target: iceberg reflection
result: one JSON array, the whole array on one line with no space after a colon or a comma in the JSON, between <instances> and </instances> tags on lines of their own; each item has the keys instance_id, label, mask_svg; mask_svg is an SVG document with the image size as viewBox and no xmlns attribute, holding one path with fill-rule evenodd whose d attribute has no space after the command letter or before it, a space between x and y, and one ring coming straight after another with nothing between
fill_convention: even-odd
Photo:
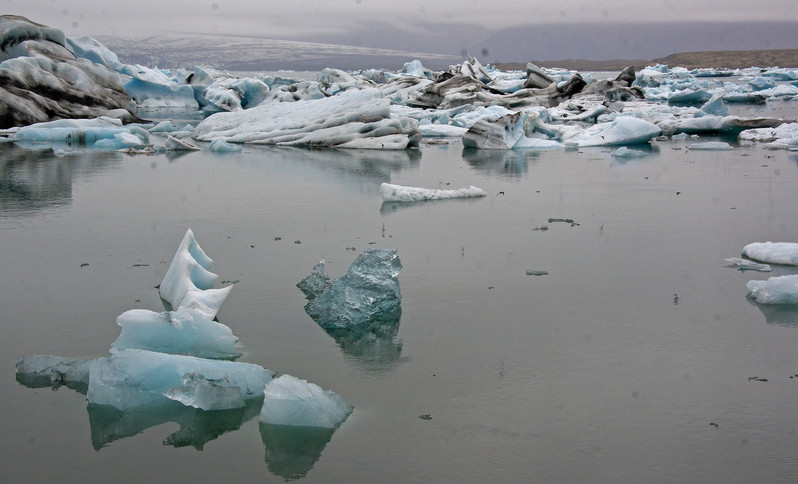
<instances>
[{"instance_id":1,"label":"iceberg reflection","mask_svg":"<svg viewBox=\"0 0 798 484\"><path fill-rule=\"evenodd\" d=\"M260 431L265 449L265 461L270 472L287 480L293 480L303 478L319 459L324 448L331 439L335 429L331 428L292 426L260 423Z\"/></svg>"}]
</instances>

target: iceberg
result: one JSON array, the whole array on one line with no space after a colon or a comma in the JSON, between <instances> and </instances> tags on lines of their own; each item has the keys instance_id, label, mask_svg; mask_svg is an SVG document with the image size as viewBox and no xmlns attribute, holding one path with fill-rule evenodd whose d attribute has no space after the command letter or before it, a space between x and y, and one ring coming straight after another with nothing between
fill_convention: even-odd
<instances>
[{"instance_id":1,"label":"iceberg","mask_svg":"<svg viewBox=\"0 0 798 484\"><path fill-rule=\"evenodd\" d=\"M81 118L94 118L121 109L132 119L137 119L132 113L133 103L123 88L123 79L118 73L99 63L77 57L62 31L35 23L21 16L9 15L0 15L0 76L0 129L48 121L52 119Z\"/></svg>"},{"instance_id":2,"label":"iceberg","mask_svg":"<svg viewBox=\"0 0 798 484\"><path fill-rule=\"evenodd\" d=\"M305 307L306 313L325 329L343 329L378 321L399 321L401 314L401 296L398 279L398 274L402 267L396 250L382 249L368 249L359 255L350 267L347 273L328 286L319 283L320 292L314 293L315 289L311 289L306 295L310 300Z\"/></svg>"},{"instance_id":3,"label":"iceberg","mask_svg":"<svg viewBox=\"0 0 798 484\"><path fill-rule=\"evenodd\" d=\"M571 136L563 137L562 142L567 146L577 146L581 147L598 146L629 145L633 144L646 143L661 133L661 129L653 123L630 116L621 116L608 123L600 123L584 130L580 130Z\"/></svg>"},{"instance_id":4,"label":"iceberg","mask_svg":"<svg viewBox=\"0 0 798 484\"><path fill-rule=\"evenodd\" d=\"M639 150L630 149L624 146L622 146L614 151L611 156L615 158L624 159L629 159L642 158L648 156L647 152Z\"/></svg>"},{"instance_id":5,"label":"iceberg","mask_svg":"<svg viewBox=\"0 0 798 484\"><path fill-rule=\"evenodd\" d=\"M456 198L483 197L487 195L485 191L474 186L458 189L429 189L423 188L402 186L393 184L382 183L380 187L380 192L384 202L411 202L431 200L438 200Z\"/></svg>"},{"instance_id":6,"label":"iceberg","mask_svg":"<svg viewBox=\"0 0 798 484\"><path fill-rule=\"evenodd\" d=\"M137 105L147 108L166 108L195 110L199 109L199 105L195 98L194 90L192 86L174 81L163 71L139 65L128 65L121 68L121 73L131 78L124 85L124 89Z\"/></svg>"},{"instance_id":7,"label":"iceberg","mask_svg":"<svg viewBox=\"0 0 798 484\"><path fill-rule=\"evenodd\" d=\"M124 349L108 357L95 359L91 362L87 397L90 403L112 406L124 410L169 399L186 402L198 408L220 408L231 403L231 391L223 388L235 388L243 401L261 396L266 384L272 379L274 373L258 365L247 363L204 359L191 356L175 355L136 349ZM192 390L183 387L198 387ZM209 386L205 382L214 384Z\"/></svg>"},{"instance_id":8,"label":"iceberg","mask_svg":"<svg viewBox=\"0 0 798 484\"><path fill-rule=\"evenodd\" d=\"M785 275L787 276L771 277L767 281L753 280L748 282L746 286L750 292L750 297L760 304L798 304L798 275Z\"/></svg>"},{"instance_id":9,"label":"iceberg","mask_svg":"<svg viewBox=\"0 0 798 484\"><path fill-rule=\"evenodd\" d=\"M208 149L213 152L222 153L232 153L241 152L243 149L240 144L233 144L228 142L221 139L216 139L209 144Z\"/></svg>"},{"instance_id":10,"label":"iceberg","mask_svg":"<svg viewBox=\"0 0 798 484\"><path fill-rule=\"evenodd\" d=\"M763 243L752 243L745 246L742 251L742 256L759 262L783 265L798 266L798 243L792 243L784 242L776 243L768 241Z\"/></svg>"},{"instance_id":11,"label":"iceberg","mask_svg":"<svg viewBox=\"0 0 798 484\"><path fill-rule=\"evenodd\" d=\"M286 103L266 102L254 108L234 113L217 113L205 119L195 127L194 138L207 142L219 139L230 142L296 146L319 146L376 149L402 149L417 145L420 138L417 121L410 118L391 119L390 114L390 101L382 97L379 90L371 88L360 90L349 90L327 98Z\"/></svg>"},{"instance_id":12,"label":"iceberg","mask_svg":"<svg viewBox=\"0 0 798 484\"><path fill-rule=\"evenodd\" d=\"M117 317L117 324L122 327L119 337L111 344L112 352L128 349L141 349L158 352L178 354L217 359L233 359L242 355L233 348L238 339L232 333L231 329L225 325L211 320L205 313L193 308L181 308L176 311L158 313L142 309L129 310Z\"/></svg>"},{"instance_id":13,"label":"iceberg","mask_svg":"<svg viewBox=\"0 0 798 484\"><path fill-rule=\"evenodd\" d=\"M218 276L210 271L212 260L205 253L197 242L192 231L188 229L181 242L159 288L160 297L174 309L188 308L195 309L203 314L209 319L213 319L231 290L233 285L217 289L211 289L217 280Z\"/></svg>"},{"instance_id":14,"label":"iceberg","mask_svg":"<svg viewBox=\"0 0 798 484\"><path fill-rule=\"evenodd\" d=\"M267 384L264 390L264 400L260 415L260 422L264 424L272 424L289 426L314 427L333 429L341 425L353 410L353 406L337 394L329 390L323 390L317 385L289 375L282 375Z\"/></svg>"}]
</instances>

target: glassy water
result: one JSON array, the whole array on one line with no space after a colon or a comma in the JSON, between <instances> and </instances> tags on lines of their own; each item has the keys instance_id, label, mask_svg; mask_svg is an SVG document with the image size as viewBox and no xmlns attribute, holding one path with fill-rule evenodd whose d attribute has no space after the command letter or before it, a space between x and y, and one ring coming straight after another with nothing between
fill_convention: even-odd
<instances>
[{"instance_id":1,"label":"glassy water","mask_svg":"<svg viewBox=\"0 0 798 484\"><path fill-rule=\"evenodd\" d=\"M789 482L798 474L798 376L798 308L757 306L746 298L745 282L798 271L777 266L771 274L737 271L724 263L752 241L796 241L798 168L797 154L751 146L724 152L688 151L689 140L656 142L645 159L619 162L604 148L538 152L464 151L460 144L423 144L421 150L402 152L304 150L246 147L243 153L136 156L90 152L61 156L0 145L0 305L2 313L0 466L6 482L212 481L403 482ZM238 281L218 316L240 339L242 360L303 378L339 393L356 409L336 432L258 425L259 401L242 410L208 413L173 405L126 413L86 404L84 395L68 389L32 388L15 381L14 363L25 354L47 354L88 358L104 356L119 332L114 319L129 308L162 309L156 287L187 228L191 228L223 281ZM401 261L402 318L397 326L372 328L359 334L330 336L304 313L304 295L294 286L323 258L332 278L342 275L360 251L373 247L397 248ZM483 199L383 205L378 191L381 182L432 188L481 187L490 194Z\"/></svg>"}]
</instances>

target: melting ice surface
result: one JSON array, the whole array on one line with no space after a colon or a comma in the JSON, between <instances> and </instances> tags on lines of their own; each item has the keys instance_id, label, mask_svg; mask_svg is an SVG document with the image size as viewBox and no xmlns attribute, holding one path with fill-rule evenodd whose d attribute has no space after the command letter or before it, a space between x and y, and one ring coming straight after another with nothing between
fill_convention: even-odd
<instances>
[{"instance_id":1,"label":"melting ice surface","mask_svg":"<svg viewBox=\"0 0 798 484\"><path fill-rule=\"evenodd\" d=\"M382 249L368 249L359 255L350 267L347 273L329 285L324 284L325 276L323 262L316 266L312 274L298 285L310 300L305 307L305 311L321 326L326 329L342 329L370 323L374 321L398 321L401 315L401 296L398 279L398 274L402 267L396 250Z\"/></svg>"},{"instance_id":2,"label":"melting ice surface","mask_svg":"<svg viewBox=\"0 0 798 484\"><path fill-rule=\"evenodd\" d=\"M295 426L330 428L335 428L345 421L354 408L339 395L329 390L323 390L319 386L289 375L282 375L267 384L264 391L264 402L259 418L262 423Z\"/></svg>"},{"instance_id":3,"label":"melting ice surface","mask_svg":"<svg viewBox=\"0 0 798 484\"><path fill-rule=\"evenodd\" d=\"M211 360L188 356L167 354L142 350L126 349L106 358L97 358L91 365L87 397L90 403L110 405L122 410L152 403L168 398L199 408L208 409L231 408L236 407L224 407L223 402L230 402L238 406L244 400L259 397L264 387L273 378L273 373L256 364ZM241 400L231 400L229 388L234 388ZM209 389L207 382L212 384Z\"/></svg>"}]
</instances>

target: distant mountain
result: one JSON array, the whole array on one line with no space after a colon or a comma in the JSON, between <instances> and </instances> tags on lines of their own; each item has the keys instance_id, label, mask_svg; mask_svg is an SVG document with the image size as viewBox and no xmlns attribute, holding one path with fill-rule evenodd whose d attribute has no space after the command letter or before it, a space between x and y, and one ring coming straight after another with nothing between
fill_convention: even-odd
<instances>
[{"instance_id":1,"label":"distant mountain","mask_svg":"<svg viewBox=\"0 0 798 484\"><path fill-rule=\"evenodd\" d=\"M169 34L165 35L135 37L103 36L97 37L104 45L117 54L122 62L167 68L192 68L197 65L235 71L306 70L320 70L326 67L345 69L360 69L365 67L398 70L404 63L417 59L430 68L442 68L458 62L459 58L449 55L363 47L260 38L194 34Z\"/></svg>"},{"instance_id":2,"label":"distant mountain","mask_svg":"<svg viewBox=\"0 0 798 484\"><path fill-rule=\"evenodd\" d=\"M518 27L501 30L469 45L466 50L478 56L483 63L522 62L532 59L545 60L568 59L602 60L607 59L655 59L677 52L743 50L764 49L798 49L798 22L685 22L680 23L623 24L615 23L545 25Z\"/></svg>"}]
</instances>

